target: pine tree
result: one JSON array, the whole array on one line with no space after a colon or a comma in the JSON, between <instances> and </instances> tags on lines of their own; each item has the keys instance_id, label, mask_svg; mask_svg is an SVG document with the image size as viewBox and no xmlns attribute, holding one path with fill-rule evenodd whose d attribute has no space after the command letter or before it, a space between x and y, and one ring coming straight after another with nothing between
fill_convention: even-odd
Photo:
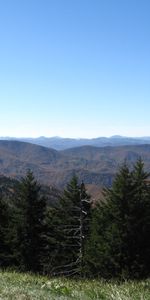
<instances>
[{"instance_id":1,"label":"pine tree","mask_svg":"<svg viewBox=\"0 0 150 300\"><path fill-rule=\"evenodd\" d=\"M77 177L74 175L67 187L64 191L63 195L60 200L60 205L58 209L57 220L59 220L57 224L57 235L58 241L57 248L58 264L55 270L56 274L62 273L61 274L70 276L75 274L78 275L82 275L83 271L84 255L84 246L88 230L88 224L90 208L90 198L87 194L85 189L84 182L79 186Z\"/></svg>"},{"instance_id":2,"label":"pine tree","mask_svg":"<svg viewBox=\"0 0 150 300\"><path fill-rule=\"evenodd\" d=\"M49 206L47 210L46 218L47 236L47 253L46 258L47 258L44 264L44 268L46 273L53 276L58 270L56 272L56 270L61 263L61 252L59 251L60 247L61 240L62 236L61 227L61 217L59 210L57 206L56 207L52 206L52 207Z\"/></svg>"},{"instance_id":3,"label":"pine tree","mask_svg":"<svg viewBox=\"0 0 150 300\"><path fill-rule=\"evenodd\" d=\"M11 263L11 257L12 253L10 237L10 225L9 227L10 221L10 214L9 207L5 198L1 195L0 198L0 267L8 267Z\"/></svg>"},{"instance_id":4,"label":"pine tree","mask_svg":"<svg viewBox=\"0 0 150 300\"><path fill-rule=\"evenodd\" d=\"M19 206L18 234L18 244L20 255L21 267L28 271L39 272L43 271L43 266L46 254L46 248L47 244L46 237L46 226L45 222L46 210L46 200L40 193L40 185L36 181L31 171L28 171L26 177L22 179L20 183L18 204Z\"/></svg>"},{"instance_id":5,"label":"pine tree","mask_svg":"<svg viewBox=\"0 0 150 300\"><path fill-rule=\"evenodd\" d=\"M114 276L127 277L142 277L147 276L150 271L150 248L148 238L150 231L150 190L145 181L149 174L144 171L142 161L138 160L131 172L126 164L121 167L113 183L112 188L104 190L104 200L98 204L94 210L93 215L91 229L91 235L87 249L87 264L89 268L89 274L93 273L106 278Z\"/></svg>"},{"instance_id":6,"label":"pine tree","mask_svg":"<svg viewBox=\"0 0 150 300\"><path fill-rule=\"evenodd\" d=\"M150 245L149 241L150 233L150 186L147 180L150 174L150 173L144 171L144 164L141 158L136 162L133 170L132 175L134 195L130 207L130 266L132 266L130 271L133 275L145 277L150 274Z\"/></svg>"}]
</instances>

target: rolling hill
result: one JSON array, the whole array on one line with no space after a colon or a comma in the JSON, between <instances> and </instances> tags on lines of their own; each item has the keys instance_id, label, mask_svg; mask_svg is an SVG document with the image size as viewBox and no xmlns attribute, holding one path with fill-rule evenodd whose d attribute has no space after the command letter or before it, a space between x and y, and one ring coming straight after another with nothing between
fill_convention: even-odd
<instances>
[{"instance_id":1,"label":"rolling hill","mask_svg":"<svg viewBox=\"0 0 150 300\"><path fill-rule=\"evenodd\" d=\"M127 137L116 135L115 136L109 137L99 137L90 139L82 138L77 139L73 138L69 138L53 137L46 137L42 136L37 138L28 138L4 137L0 137L0 140L13 140L31 143L34 144L39 145L57 150L63 150L72 148L76 147L87 146L104 147L109 146L118 146L131 145L150 144L150 137Z\"/></svg>"},{"instance_id":2,"label":"rolling hill","mask_svg":"<svg viewBox=\"0 0 150 300\"><path fill-rule=\"evenodd\" d=\"M129 146L107 147L101 147L85 146L73 148L61 151L58 151L29 143L16 141L0 141L0 174L8 177L19 178L25 175L28 169L31 169L34 173L37 179L43 184L63 188L73 175L76 174L80 180L84 180L86 184L91 185L104 186L110 186L117 170L119 166L125 160L132 165L140 155L144 161L146 170L150 171L150 145L137 145Z\"/></svg>"}]
</instances>

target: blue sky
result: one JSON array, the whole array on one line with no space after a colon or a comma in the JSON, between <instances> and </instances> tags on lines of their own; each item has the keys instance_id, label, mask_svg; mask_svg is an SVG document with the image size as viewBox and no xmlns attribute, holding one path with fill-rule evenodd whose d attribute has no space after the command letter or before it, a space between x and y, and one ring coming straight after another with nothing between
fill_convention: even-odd
<instances>
[{"instance_id":1,"label":"blue sky","mask_svg":"<svg viewBox=\"0 0 150 300\"><path fill-rule=\"evenodd\" d=\"M18 0L1 0L0 5L0 110L0 136L39 136L86 137L109 136L117 134L129 136L150 136L150 8L150 0Z\"/></svg>"}]
</instances>

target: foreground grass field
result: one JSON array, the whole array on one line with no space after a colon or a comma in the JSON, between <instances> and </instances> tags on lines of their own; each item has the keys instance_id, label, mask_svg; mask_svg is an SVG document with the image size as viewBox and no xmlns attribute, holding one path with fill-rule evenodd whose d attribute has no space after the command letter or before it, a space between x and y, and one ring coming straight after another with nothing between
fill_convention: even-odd
<instances>
[{"instance_id":1,"label":"foreground grass field","mask_svg":"<svg viewBox=\"0 0 150 300\"><path fill-rule=\"evenodd\" d=\"M69 280L61 278L57 279L51 279L47 277L37 276L32 275L28 274L21 274L13 272L0 272L0 300L4 299L21 300L39 299L44 300L49 300L59 299L63 300L68 299L75 299L88 300L92 299L111 300L150 300L150 280L135 282L136 281L125 282L121 284L117 284L116 282L106 282L95 280L85 280L81 281Z\"/></svg>"}]
</instances>

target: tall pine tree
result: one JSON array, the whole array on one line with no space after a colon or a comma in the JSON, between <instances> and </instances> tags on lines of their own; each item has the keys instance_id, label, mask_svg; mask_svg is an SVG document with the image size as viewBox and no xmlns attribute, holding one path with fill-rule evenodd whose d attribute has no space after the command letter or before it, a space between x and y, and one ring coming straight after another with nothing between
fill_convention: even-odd
<instances>
[{"instance_id":1,"label":"tall pine tree","mask_svg":"<svg viewBox=\"0 0 150 300\"><path fill-rule=\"evenodd\" d=\"M18 202L19 209L18 232L18 246L20 254L21 267L28 271L39 272L43 271L43 267L46 254L47 243L46 236L46 226L45 222L46 210L46 199L41 195L40 190L40 186L35 179L32 172L28 170L26 177L21 180L20 184Z\"/></svg>"},{"instance_id":2,"label":"tall pine tree","mask_svg":"<svg viewBox=\"0 0 150 300\"><path fill-rule=\"evenodd\" d=\"M136 278L147 276L150 274L150 246L148 241L148 237L150 232L150 190L145 180L146 180L149 174L144 171L144 166L141 160L138 160L131 172L126 164L121 167L113 183L112 188L105 190L104 195L104 201L100 202L94 210L93 215L91 229L91 235L87 249L87 262L89 274L96 274L103 277L111 277L115 276L126 277L138 277Z\"/></svg>"},{"instance_id":3,"label":"tall pine tree","mask_svg":"<svg viewBox=\"0 0 150 300\"><path fill-rule=\"evenodd\" d=\"M83 276L84 260L84 247L89 228L90 206L90 199L89 195L87 195L84 184L79 185L77 177L74 175L67 187L64 191L63 195L60 200L60 204L58 209L57 220L59 220L56 227L57 229L58 244L57 245L57 254L58 258L57 262L58 264L55 270L55 274L61 274L70 276L75 274Z\"/></svg>"},{"instance_id":4,"label":"tall pine tree","mask_svg":"<svg viewBox=\"0 0 150 300\"><path fill-rule=\"evenodd\" d=\"M0 267L7 267L11 265L12 259L12 250L11 235L10 220L11 216L9 206L7 202L7 200L1 193L0 198Z\"/></svg>"}]
</instances>

